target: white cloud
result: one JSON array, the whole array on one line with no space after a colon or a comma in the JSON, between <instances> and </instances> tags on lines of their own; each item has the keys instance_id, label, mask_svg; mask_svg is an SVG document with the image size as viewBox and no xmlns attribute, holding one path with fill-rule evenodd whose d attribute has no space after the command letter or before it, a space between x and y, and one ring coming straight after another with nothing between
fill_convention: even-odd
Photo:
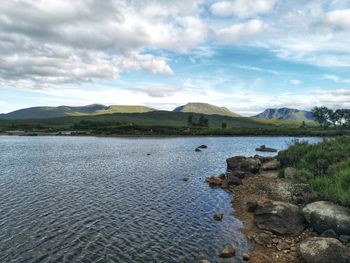
<instances>
[{"instance_id":1,"label":"white cloud","mask_svg":"<svg viewBox=\"0 0 350 263\"><path fill-rule=\"evenodd\" d=\"M293 85L301 85L303 82L299 80L295 79L294 79L289 82Z\"/></svg>"},{"instance_id":2,"label":"white cloud","mask_svg":"<svg viewBox=\"0 0 350 263\"><path fill-rule=\"evenodd\" d=\"M326 22L337 27L345 29L350 29L350 9L343 9L341 10L337 10L329 12L326 17Z\"/></svg>"},{"instance_id":3,"label":"white cloud","mask_svg":"<svg viewBox=\"0 0 350 263\"><path fill-rule=\"evenodd\" d=\"M240 41L244 40L244 38L257 34L263 31L265 27L264 23L261 20L257 19L253 19L243 23L235 24L229 27L220 29L217 32L217 36L220 41L228 43L229 42L233 42Z\"/></svg>"},{"instance_id":4,"label":"white cloud","mask_svg":"<svg viewBox=\"0 0 350 263\"><path fill-rule=\"evenodd\" d=\"M237 68L249 71L253 71L264 72L275 75L280 75L281 73L277 71L269 69L262 68L253 66L245 65L236 65Z\"/></svg>"},{"instance_id":5,"label":"white cloud","mask_svg":"<svg viewBox=\"0 0 350 263\"><path fill-rule=\"evenodd\" d=\"M331 80L336 83L343 83L350 84L350 79L345 79L338 77L340 76L334 75L325 74L324 76L323 74L323 77L324 79Z\"/></svg>"},{"instance_id":6,"label":"white cloud","mask_svg":"<svg viewBox=\"0 0 350 263\"><path fill-rule=\"evenodd\" d=\"M235 0L231 1L220 1L213 4L210 9L213 14L220 17L226 17L235 16L244 18L247 17L253 17L259 14L267 13L272 10L275 4L276 0Z\"/></svg>"}]
</instances>

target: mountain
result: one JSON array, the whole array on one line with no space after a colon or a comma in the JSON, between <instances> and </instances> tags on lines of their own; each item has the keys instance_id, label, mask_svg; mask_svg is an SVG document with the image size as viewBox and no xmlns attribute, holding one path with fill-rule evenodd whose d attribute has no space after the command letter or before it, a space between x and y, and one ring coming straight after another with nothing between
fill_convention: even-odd
<instances>
[{"instance_id":1,"label":"mountain","mask_svg":"<svg viewBox=\"0 0 350 263\"><path fill-rule=\"evenodd\" d=\"M268 119L285 120L308 121L313 121L314 119L313 115L311 112L302 110L286 108L281 108L277 109L267 109L263 112L253 117L260 118Z\"/></svg>"},{"instance_id":2,"label":"mountain","mask_svg":"<svg viewBox=\"0 0 350 263\"><path fill-rule=\"evenodd\" d=\"M52 118L68 116L84 116L99 115L117 113L141 113L153 111L155 110L144 106L133 106L115 105L107 106L99 104L93 104L91 105L84 106L78 107L65 106L51 107L35 107L22 109L18 110L5 114L0 114L0 119L37 119Z\"/></svg>"},{"instance_id":3,"label":"mountain","mask_svg":"<svg viewBox=\"0 0 350 263\"><path fill-rule=\"evenodd\" d=\"M181 106L178 107L173 110L175 112L186 112L199 113L209 115L218 115L234 117L239 117L239 115L230 111L230 110L225 107L220 107L213 105L205 103L188 103L188 104Z\"/></svg>"}]
</instances>

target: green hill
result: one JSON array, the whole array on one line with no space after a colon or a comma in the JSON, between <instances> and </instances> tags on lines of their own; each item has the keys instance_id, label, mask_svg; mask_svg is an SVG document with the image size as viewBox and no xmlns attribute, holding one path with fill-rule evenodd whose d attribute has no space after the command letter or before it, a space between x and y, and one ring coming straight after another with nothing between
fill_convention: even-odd
<instances>
[{"instance_id":1,"label":"green hill","mask_svg":"<svg viewBox=\"0 0 350 263\"><path fill-rule=\"evenodd\" d=\"M311 112L302 110L285 108L281 108L277 109L267 109L263 112L255 116L256 118L269 119L284 120L305 121L312 121L314 120L313 115Z\"/></svg>"},{"instance_id":2,"label":"green hill","mask_svg":"<svg viewBox=\"0 0 350 263\"><path fill-rule=\"evenodd\" d=\"M184 112L199 113L209 115L218 115L234 117L238 117L239 115L230 111L230 110L225 107L220 107L213 105L205 103L188 103L188 104L178 107L173 110L175 112Z\"/></svg>"},{"instance_id":3,"label":"green hill","mask_svg":"<svg viewBox=\"0 0 350 263\"><path fill-rule=\"evenodd\" d=\"M0 119L41 119L61 117L68 116L74 116L97 115L105 114L122 113L140 113L147 112L155 110L144 106L133 106L115 105L107 106L99 104L93 104L85 106L77 107L68 106L48 107L35 107L17 110L9 113L0 115Z\"/></svg>"}]
</instances>

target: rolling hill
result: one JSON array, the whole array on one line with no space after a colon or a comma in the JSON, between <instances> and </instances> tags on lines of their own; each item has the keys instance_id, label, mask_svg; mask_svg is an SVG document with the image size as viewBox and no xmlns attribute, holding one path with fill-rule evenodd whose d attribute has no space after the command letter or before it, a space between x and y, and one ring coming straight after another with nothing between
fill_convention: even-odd
<instances>
[{"instance_id":1,"label":"rolling hill","mask_svg":"<svg viewBox=\"0 0 350 263\"><path fill-rule=\"evenodd\" d=\"M77 107L68 106L48 107L35 107L22 109L18 110L5 114L0 114L0 119L41 119L54 118L68 116L88 116L108 114L119 113L141 113L153 111L155 110L144 106L115 105L107 106L99 104L93 104L85 106Z\"/></svg>"},{"instance_id":2,"label":"rolling hill","mask_svg":"<svg viewBox=\"0 0 350 263\"><path fill-rule=\"evenodd\" d=\"M280 108L278 109L267 109L263 112L255 116L254 117L262 119L268 119L283 120L304 121L312 121L314 120L313 115L311 112L302 110L286 108Z\"/></svg>"},{"instance_id":3,"label":"rolling hill","mask_svg":"<svg viewBox=\"0 0 350 263\"><path fill-rule=\"evenodd\" d=\"M178 107L173 110L175 112L184 112L199 113L209 115L217 115L235 117L239 117L239 115L230 111L230 110L225 107L220 107L213 105L205 103L188 103L188 104L181 106Z\"/></svg>"}]
</instances>

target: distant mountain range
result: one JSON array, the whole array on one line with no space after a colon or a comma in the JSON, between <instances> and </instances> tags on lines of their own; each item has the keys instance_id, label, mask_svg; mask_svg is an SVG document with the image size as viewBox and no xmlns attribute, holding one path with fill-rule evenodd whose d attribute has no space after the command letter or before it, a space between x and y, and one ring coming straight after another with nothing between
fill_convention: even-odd
<instances>
[{"instance_id":1,"label":"distant mountain range","mask_svg":"<svg viewBox=\"0 0 350 263\"><path fill-rule=\"evenodd\" d=\"M133 105L113 105L109 106L98 104L94 104L90 105L77 107L64 106L52 107L34 107L18 110L5 114L0 114L0 119L37 119L52 118L68 116L91 116L118 113L142 113L158 111L159 110L145 106ZM285 108L281 108L279 109L268 109L254 117L262 119L290 120L301 121L313 121L313 116L311 112L301 110ZM180 106L174 109L173 112L196 113L210 115L216 115L232 117L241 117L237 114L224 107L221 107L205 103L188 103L188 104Z\"/></svg>"},{"instance_id":2,"label":"distant mountain range","mask_svg":"<svg viewBox=\"0 0 350 263\"><path fill-rule=\"evenodd\" d=\"M209 115L214 115L214 114L218 115L234 117L239 117L239 115L231 111L225 107L220 107L213 105L205 103L188 103L188 104L181 106L178 107L173 110L175 112L188 112L199 113Z\"/></svg>"},{"instance_id":3,"label":"distant mountain range","mask_svg":"<svg viewBox=\"0 0 350 263\"><path fill-rule=\"evenodd\" d=\"M313 115L311 112L302 110L286 108L280 108L276 109L267 109L263 112L253 117L267 119L285 120L306 121L313 121L314 119Z\"/></svg>"}]
</instances>

